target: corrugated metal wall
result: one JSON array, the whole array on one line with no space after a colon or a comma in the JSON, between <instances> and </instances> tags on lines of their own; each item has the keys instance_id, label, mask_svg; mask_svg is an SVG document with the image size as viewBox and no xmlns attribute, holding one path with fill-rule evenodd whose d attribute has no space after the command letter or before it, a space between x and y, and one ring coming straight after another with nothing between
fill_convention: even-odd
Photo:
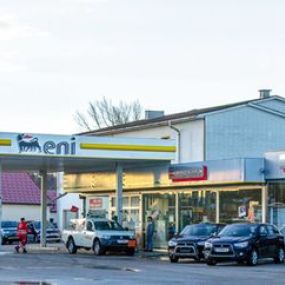
<instances>
[{"instance_id":1,"label":"corrugated metal wall","mask_svg":"<svg viewBox=\"0 0 285 285\"><path fill-rule=\"evenodd\" d=\"M206 160L243 157L262 157L264 153L273 150L285 149L285 118L252 108L248 106L242 106L227 111L206 115ZM281 102L279 103L283 105L285 105Z\"/></svg>"}]
</instances>

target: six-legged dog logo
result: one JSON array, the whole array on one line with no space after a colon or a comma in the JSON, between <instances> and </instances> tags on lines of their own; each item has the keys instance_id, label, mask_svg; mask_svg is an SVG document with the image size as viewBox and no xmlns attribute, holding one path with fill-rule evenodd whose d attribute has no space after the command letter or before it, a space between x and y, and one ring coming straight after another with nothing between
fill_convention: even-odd
<instances>
[{"instance_id":1,"label":"six-legged dog logo","mask_svg":"<svg viewBox=\"0 0 285 285\"><path fill-rule=\"evenodd\" d=\"M29 134L19 134L17 137L18 145L20 154L22 152L34 152L36 151L41 152L41 146L39 145L38 138L33 136Z\"/></svg>"}]
</instances>

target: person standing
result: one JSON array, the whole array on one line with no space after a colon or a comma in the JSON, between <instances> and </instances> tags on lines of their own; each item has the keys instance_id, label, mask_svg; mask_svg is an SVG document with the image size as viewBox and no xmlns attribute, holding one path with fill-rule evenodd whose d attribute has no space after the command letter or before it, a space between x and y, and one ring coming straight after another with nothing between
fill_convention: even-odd
<instances>
[{"instance_id":1,"label":"person standing","mask_svg":"<svg viewBox=\"0 0 285 285\"><path fill-rule=\"evenodd\" d=\"M23 253L27 253L26 246L27 242L28 226L26 220L25 222L25 218L21 218L20 222L17 227L17 235L19 239L19 245L16 246L15 249L18 254L19 252L19 250L22 249Z\"/></svg>"},{"instance_id":2,"label":"person standing","mask_svg":"<svg viewBox=\"0 0 285 285\"><path fill-rule=\"evenodd\" d=\"M154 223L152 217L149 216L147 219L146 234L146 247L145 251L149 251L149 252L153 251L153 243L154 227Z\"/></svg>"},{"instance_id":3,"label":"person standing","mask_svg":"<svg viewBox=\"0 0 285 285\"><path fill-rule=\"evenodd\" d=\"M170 223L168 230L168 238L169 240L173 238L175 235L175 227L174 223Z\"/></svg>"}]
</instances>

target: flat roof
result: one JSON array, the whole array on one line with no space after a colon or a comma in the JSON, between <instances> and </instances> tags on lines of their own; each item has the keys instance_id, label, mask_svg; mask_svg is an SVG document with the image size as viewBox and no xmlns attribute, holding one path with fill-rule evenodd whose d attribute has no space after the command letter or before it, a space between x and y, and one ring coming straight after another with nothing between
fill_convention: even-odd
<instances>
[{"instance_id":1,"label":"flat roof","mask_svg":"<svg viewBox=\"0 0 285 285\"><path fill-rule=\"evenodd\" d=\"M168 163L175 158L176 146L175 140L152 139L121 138L99 137L93 136L59 135L20 133L0 133L0 161L3 170L10 171L32 171L45 170L49 172L82 173L103 170L113 170L118 162L124 167L156 165Z\"/></svg>"}]
</instances>

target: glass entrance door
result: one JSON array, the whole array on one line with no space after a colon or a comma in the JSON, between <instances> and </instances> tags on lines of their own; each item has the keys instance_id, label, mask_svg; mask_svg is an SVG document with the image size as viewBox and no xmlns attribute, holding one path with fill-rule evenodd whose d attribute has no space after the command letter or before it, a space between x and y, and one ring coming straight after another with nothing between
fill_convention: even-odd
<instances>
[{"instance_id":1,"label":"glass entrance door","mask_svg":"<svg viewBox=\"0 0 285 285\"><path fill-rule=\"evenodd\" d=\"M175 195L166 193L164 194L157 193L155 194L147 194L143 195L143 219L144 223L143 227L145 233L146 227L147 217L152 217L154 222L155 227L155 231L154 235L153 240L154 247L158 248L162 248L167 246L167 242L175 230Z\"/></svg>"}]
</instances>

